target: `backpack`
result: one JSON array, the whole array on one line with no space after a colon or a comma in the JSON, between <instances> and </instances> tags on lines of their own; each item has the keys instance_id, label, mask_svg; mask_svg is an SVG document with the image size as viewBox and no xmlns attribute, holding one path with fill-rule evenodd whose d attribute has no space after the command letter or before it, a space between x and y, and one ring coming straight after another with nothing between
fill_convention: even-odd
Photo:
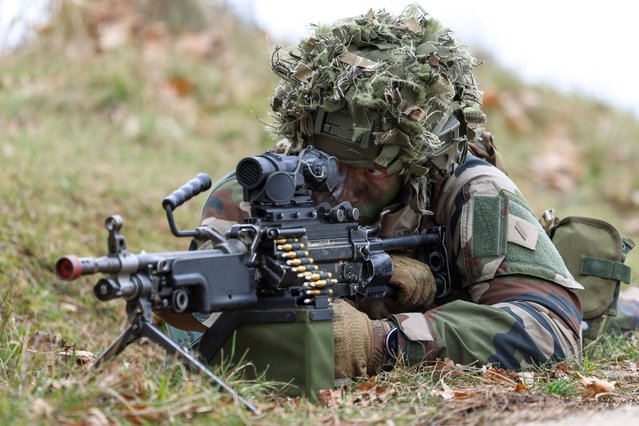
<instances>
[{"instance_id":1,"label":"backpack","mask_svg":"<svg viewBox=\"0 0 639 426\"><path fill-rule=\"evenodd\" d=\"M584 286L585 290L576 292L582 305L583 319L582 326L584 342L591 343L605 333L611 319L617 315L617 305L621 282L631 283L631 268L623 263L635 244L631 239L621 236L617 229L606 221L586 217L572 216L561 219L555 216L553 209L548 209L543 215L540 221L563 259L569 271L578 282Z\"/></svg>"}]
</instances>

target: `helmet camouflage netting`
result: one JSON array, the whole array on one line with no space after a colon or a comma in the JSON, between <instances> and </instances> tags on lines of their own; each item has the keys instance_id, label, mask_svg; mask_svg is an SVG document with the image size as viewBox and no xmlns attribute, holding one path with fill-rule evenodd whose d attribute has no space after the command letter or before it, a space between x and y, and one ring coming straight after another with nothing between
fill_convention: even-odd
<instances>
[{"instance_id":1,"label":"helmet camouflage netting","mask_svg":"<svg viewBox=\"0 0 639 426\"><path fill-rule=\"evenodd\" d=\"M481 95L472 73L476 61L469 53L466 47L455 40L451 31L427 14L420 6L408 6L398 17L383 10L336 22L331 26L316 26L314 35L285 50L277 47L273 53L272 69L281 79L273 94L272 109L276 121L272 130L276 136L288 138L295 152L313 142L318 114L348 111L352 129L348 136L355 140L370 131L377 154L364 162L351 161L356 165L373 164L387 168L390 173L405 173L424 174L428 169L428 160L438 155L452 144L451 140L443 141L438 136L453 114L466 126L473 127L484 122L485 117L480 108Z\"/></svg>"}]
</instances>

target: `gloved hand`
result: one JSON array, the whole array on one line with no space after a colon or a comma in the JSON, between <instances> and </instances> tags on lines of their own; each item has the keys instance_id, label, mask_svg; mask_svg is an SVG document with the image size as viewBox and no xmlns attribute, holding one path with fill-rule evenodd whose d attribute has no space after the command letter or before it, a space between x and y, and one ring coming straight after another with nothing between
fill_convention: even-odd
<instances>
[{"instance_id":1,"label":"gloved hand","mask_svg":"<svg viewBox=\"0 0 639 426\"><path fill-rule=\"evenodd\" d=\"M365 312L372 318L385 318L392 314L405 312L424 311L433 304L436 291L435 279L428 265L407 256L391 255L393 263L393 274L388 284L398 286L397 298L393 299L388 298L367 300L362 301L357 304L357 308Z\"/></svg>"},{"instance_id":2,"label":"gloved hand","mask_svg":"<svg viewBox=\"0 0 639 426\"><path fill-rule=\"evenodd\" d=\"M335 378L366 376L366 374L373 375L379 371L388 359L384 348L384 340L391 327L386 321L376 320L370 320L366 314L356 309L349 301L338 299L333 303L334 317L333 323L334 335L334 342Z\"/></svg>"}]
</instances>

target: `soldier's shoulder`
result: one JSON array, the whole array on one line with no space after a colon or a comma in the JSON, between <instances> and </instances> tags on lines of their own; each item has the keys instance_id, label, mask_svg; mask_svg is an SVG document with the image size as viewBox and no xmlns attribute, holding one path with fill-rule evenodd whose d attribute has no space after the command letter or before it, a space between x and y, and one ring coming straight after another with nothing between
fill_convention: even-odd
<instances>
[{"instance_id":1,"label":"soldier's shoulder","mask_svg":"<svg viewBox=\"0 0 639 426\"><path fill-rule=\"evenodd\" d=\"M516 185L509 176L490 163L476 156L469 155L464 162L456 167L453 174L446 178L445 187L455 189L455 194L465 186L478 182L490 183L497 191L504 190L514 193L518 193L519 191Z\"/></svg>"},{"instance_id":2,"label":"soldier's shoulder","mask_svg":"<svg viewBox=\"0 0 639 426\"><path fill-rule=\"evenodd\" d=\"M247 216L247 212L242 208L243 198L243 189L237 180L234 172L226 175L215 184L208 197L203 208L201 218L203 220L210 217L216 217L222 219L235 221L239 223Z\"/></svg>"}]
</instances>

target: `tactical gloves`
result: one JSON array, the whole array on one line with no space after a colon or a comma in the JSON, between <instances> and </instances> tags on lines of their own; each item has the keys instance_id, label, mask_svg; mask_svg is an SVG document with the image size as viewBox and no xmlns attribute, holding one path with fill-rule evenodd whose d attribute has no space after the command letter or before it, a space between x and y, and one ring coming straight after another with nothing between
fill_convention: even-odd
<instances>
[{"instance_id":1,"label":"tactical gloves","mask_svg":"<svg viewBox=\"0 0 639 426\"><path fill-rule=\"evenodd\" d=\"M435 279L429 267L425 264L415 259L408 257L395 255L391 256L394 272L389 283L398 286L397 306L404 310L412 310L418 308L426 308L433 303L436 292L436 284Z\"/></svg>"},{"instance_id":2,"label":"tactical gloves","mask_svg":"<svg viewBox=\"0 0 639 426\"><path fill-rule=\"evenodd\" d=\"M378 320L370 320L366 314L358 310L346 300L340 299L335 301L333 305L334 313L334 344L335 378L358 377L376 374L386 362L388 358L385 351L384 341L391 327L386 321Z\"/></svg>"},{"instance_id":3,"label":"tactical gloves","mask_svg":"<svg viewBox=\"0 0 639 426\"><path fill-rule=\"evenodd\" d=\"M393 267L393 274L388 284L397 286L398 290L396 298L365 300L358 303L356 307L375 319L385 318L392 314L406 312L424 311L432 306L436 292L435 278L427 265L415 259L406 256L392 255Z\"/></svg>"},{"instance_id":4,"label":"tactical gloves","mask_svg":"<svg viewBox=\"0 0 639 426\"><path fill-rule=\"evenodd\" d=\"M335 378L357 377L376 374L388 361L385 345L386 336L392 327L388 321L382 319L394 313L417 311L424 311L433 304L436 291L435 280L429 267L420 261L404 256L392 256L394 273L389 283L398 287L397 297L393 299L376 299L359 302L357 308L348 301L341 299L334 302L334 332Z\"/></svg>"}]
</instances>

